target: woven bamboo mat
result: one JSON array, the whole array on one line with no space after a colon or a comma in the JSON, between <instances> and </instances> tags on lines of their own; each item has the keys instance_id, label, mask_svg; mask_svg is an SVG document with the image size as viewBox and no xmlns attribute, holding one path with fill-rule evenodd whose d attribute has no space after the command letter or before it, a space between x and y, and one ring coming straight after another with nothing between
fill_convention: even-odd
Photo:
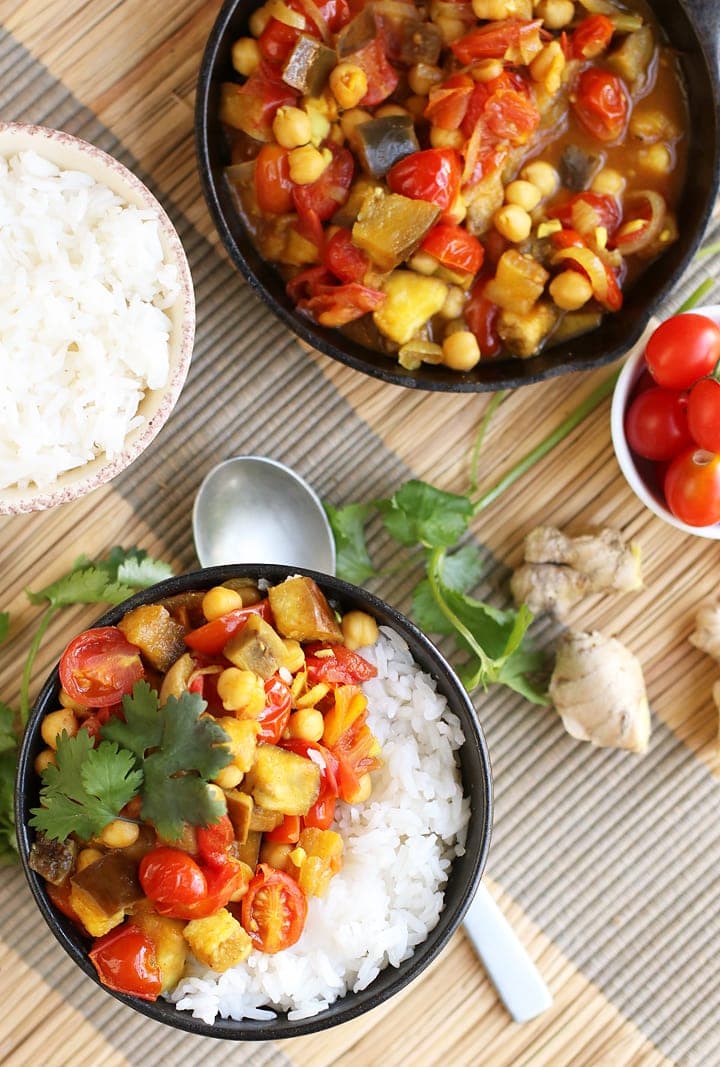
<instances>
[{"instance_id":1,"label":"woven bamboo mat","mask_svg":"<svg viewBox=\"0 0 720 1067\"><path fill-rule=\"evenodd\" d=\"M612 453L607 404L476 522L473 533L487 554L486 592L506 600L508 568L519 561L522 536L541 520L572 528L591 523L610 523L642 543L647 587L641 594L586 603L571 621L621 636L643 662L654 715L653 742L645 759L591 749L567 738L552 711L534 708L505 691L477 697L494 764L497 815L487 881L552 988L553 1010L522 1028L511 1023L461 931L426 975L389 1004L337 1030L276 1045L231 1045L184 1034L143 1019L97 990L50 940L17 870L0 872L0 1063L106 1067L238 1063L259 1067L435 1067L720 1065L716 1026L720 1013L719 934L720 797L711 662L688 645L696 603L716 590L720 547L673 531L640 507L622 479ZM194 84L201 52L219 3L167 0L160 5L128 0L0 0L0 116L63 128L115 154L147 181L172 215L190 259L197 294L198 330L193 367L179 406L147 454L109 487L54 512L2 520L0 543L1 607L14 613L13 640L1 651L0 682L2 698L13 702L35 617L22 592L58 576L81 552L99 556L114 544L139 544L184 570L196 565L190 530L191 500L205 472L220 459L249 450L289 462L335 505L387 494L413 474L452 492L467 487L469 450L488 398L411 393L366 379L302 348L247 289L220 249L199 191L191 137ZM514 455L541 439L603 377L600 372L527 388L512 396L494 417L484 450L484 478L493 479ZM36 683L54 661L68 635L93 619L93 611L77 609L51 627L38 660ZM389 568L372 588L403 611L418 574ZM707 260L688 272L665 310L671 311L717 265ZM379 566L392 563L392 547L377 528L370 545ZM538 641L550 646L557 629L547 623L537 628Z\"/></svg>"}]
</instances>

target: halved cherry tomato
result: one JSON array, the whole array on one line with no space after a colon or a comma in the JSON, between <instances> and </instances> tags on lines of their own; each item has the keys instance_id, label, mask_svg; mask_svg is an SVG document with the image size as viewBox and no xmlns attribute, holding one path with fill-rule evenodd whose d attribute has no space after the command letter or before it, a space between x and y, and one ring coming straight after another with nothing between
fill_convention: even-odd
<instances>
[{"instance_id":1,"label":"halved cherry tomato","mask_svg":"<svg viewBox=\"0 0 720 1067\"><path fill-rule=\"evenodd\" d=\"M670 511L680 520L690 526L707 526L720 522L720 455L691 447L676 457L671 463L665 476L664 485L665 496Z\"/></svg>"},{"instance_id":2,"label":"halved cherry tomato","mask_svg":"<svg viewBox=\"0 0 720 1067\"><path fill-rule=\"evenodd\" d=\"M606 15L598 14L584 18L572 33L570 39L570 47L573 58L584 60L595 58L605 51L609 44L615 31L614 23Z\"/></svg>"},{"instance_id":3,"label":"halved cherry tomato","mask_svg":"<svg viewBox=\"0 0 720 1067\"><path fill-rule=\"evenodd\" d=\"M257 156L254 175L256 197L260 211L271 214L287 214L293 210L292 192L294 185L289 176L288 150L277 144L269 144L263 146Z\"/></svg>"},{"instance_id":4,"label":"halved cherry tomato","mask_svg":"<svg viewBox=\"0 0 720 1067\"><path fill-rule=\"evenodd\" d=\"M295 944L302 934L307 914L307 902L304 892L292 877L266 864L260 864L242 901L242 924L257 949L270 954L276 953Z\"/></svg>"},{"instance_id":5,"label":"halved cherry tomato","mask_svg":"<svg viewBox=\"0 0 720 1067\"><path fill-rule=\"evenodd\" d=\"M700 379L692 388L689 395L687 412L689 428L693 439L701 448L720 453L720 382L714 376Z\"/></svg>"},{"instance_id":6,"label":"halved cherry tomato","mask_svg":"<svg viewBox=\"0 0 720 1067\"><path fill-rule=\"evenodd\" d=\"M185 643L194 650L209 656L219 655L232 636L241 630L250 616L256 614L268 622L272 623L272 617L269 600L263 599L257 603L231 611L224 615L207 623L185 635Z\"/></svg>"},{"instance_id":7,"label":"halved cherry tomato","mask_svg":"<svg viewBox=\"0 0 720 1067\"><path fill-rule=\"evenodd\" d=\"M475 274L481 268L484 258L484 250L479 240L462 227L455 224L440 222L429 231L421 243L421 249L433 256L442 264L450 269Z\"/></svg>"},{"instance_id":8,"label":"halved cherry tomato","mask_svg":"<svg viewBox=\"0 0 720 1067\"><path fill-rule=\"evenodd\" d=\"M329 271L343 283L362 283L370 265L370 261L368 255L353 243L350 231L340 227L326 242L323 253L323 262Z\"/></svg>"},{"instance_id":9,"label":"halved cherry tomato","mask_svg":"<svg viewBox=\"0 0 720 1067\"><path fill-rule=\"evenodd\" d=\"M355 166L352 154L348 149L335 146L329 146L334 157L318 180L307 185L295 186L293 190L293 200L297 211L301 218L309 212L313 212L321 222L327 221L347 200Z\"/></svg>"},{"instance_id":10,"label":"halved cherry tomato","mask_svg":"<svg viewBox=\"0 0 720 1067\"><path fill-rule=\"evenodd\" d=\"M159 908L190 905L202 900L207 894L207 881L204 873L195 859L184 851L166 846L160 846L145 855L140 862L138 875L144 894Z\"/></svg>"},{"instance_id":11,"label":"halved cherry tomato","mask_svg":"<svg viewBox=\"0 0 720 1067\"><path fill-rule=\"evenodd\" d=\"M476 84L468 74L457 73L444 80L441 84L430 89L427 105L424 112L424 117L436 127L449 130L459 129L464 119Z\"/></svg>"},{"instance_id":12,"label":"halved cherry tomato","mask_svg":"<svg viewBox=\"0 0 720 1067\"><path fill-rule=\"evenodd\" d=\"M59 667L60 678L63 688L73 700L86 707L102 707L120 702L123 695L131 693L135 683L144 677L144 669L138 647L129 642L121 630L114 626L92 628L83 632L73 639L62 654Z\"/></svg>"},{"instance_id":13,"label":"halved cherry tomato","mask_svg":"<svg viewBox=\"0 0 720 1067\"><path fill-rule=\"evenodd\" d=\"M326 644L311 642L306 645L306 666L309 684L314 686L320 682L326 682L332 685L359 684L377 676L377 669L363 657L343 644ZM320 651L324 655L317 655Z\"/></svg>"},{"instance_id":14,"label":"halved cherry tomato","mask_svg":"<svg viewBox=\"0 0 720 1067\"><path fill-rule=\"evenodd\" d=\"M235 840L235 836L232 824L228 816L224 815L217 822L206 827L198 827L196 831L197 848L199 859L210 867L226 867L231 859L229 851Z\"/></svg>"},{"instance_id":15,"label":"halved cherry tomato","mask_svg":"<svg viewBox=\"0 0 720 1067\"><path fill-rule=\"evenodd\" d=\"M533 37L538 36L542 24L542 20L526 21L518 19L506 19L493 22L474 29L469 33L450 44L451 50L462 64L469 65L478 60L495 58L504 59L509 50L522 49L524 44L529 43Z\"/></svg>"},{"instance_id":16,"label":"halved cherry tomato","mask_svg":"<svg viewBox=\"0 0 720 1067\"><path fill-rule=\"evenodd\" d=\"M155 1001L161 992L162 981L154 942L141 930L128 921L95 941L89 955L103 985L110 989L150 1001Z\"/></svg>"},{"instance_id":17,"label":"halved cherry tomato","mask_svg":"<svg viewBox=\"0 0 720 1067\"><path fill-rule=\"evenodd\" d=\"M476 337L482 356L494 356L501 350L501 343L496 329L500 311L499 306L490 301L482 294L487 280L482 278L475 283L465 306L465 316L469 329Z\"/></svg>"},{"instance_id":18,"label":"halved cherry tomato","mask_svg":"<svg viewBox=\"0 0 720 1067\"><path fill-rule=\"evenodd\" d=\"M625 431L628 443L635 453L643 458L656 461L668 461L692 444L688 422L688 400L684 393L655 386L642 392L633 399L625 418Z\"/></svg>"},{"instance_id":19,"label":"halved cherry tomato","mask_svg":"<svg viewBox=\"0 0 720 1067\"><path fill-rule=\"evenodd\" d=\"M610 142L618 140L626 126L629 111L629 94L622 79L608 71L597 67L591 67L579 73L574 94L571 98L571 104L576 115L583 126L597 139L603 142Z\"/></svg>"},{"instance_id":20,"label":"halved cherry tomato","mask_svg":"<svg viewBox=\"0 0 720 1067\"><path fill-rule=\"evenodd\" d=\"M301 817L297 815L285 815L282 823L272 830L265 832L264 837L267 840L278 843L297 843L299 839L301 831Z\"/></svg>"},{"instance_id":21,"label":"halved cherry tomato","mask_svg":"<svg viewBox=\"0 0 720 1067\"><path fill-rule=\"evenodd\" d=\"M720 327L711 319L696 313L682 313L665 320L654 332L647 343L645 357L648 368L657 383L668 388L687 389L702 377L711 373L720 358Z\"/></svg>"},{"instance_id":22,"label":"halved cherry tomato","mask_svg":"<svg viewBox=\"0 0 720 1067\"><path fill-rule=\"evenodd\" d=\"M274 675L264 683L266 702L265 708L260 712L257 721L260 728L256 741L271 744L277 744L283 734L290 716L292 699L289 688L278 675Z\"/></svg>"},{"instance_id":23,"label":"halved cherry tomato","mask_svg":"<svg viewBox=\"0 0 720 1067\"><path fill-rule=\"evenodd\" d=\"M241 128L250 136L262 141L269 141L273 139L272 124L279 106L295 104L298 94L284 82L269 63L263 62L257 70L253 72L244 84L237 87L237 93L242 98L243 107L241 120L242 124Z\"/></svg>"},{"instance_id":24,"label":"halved cherry tomato","mask_svg":"<svg viewBox=\"0 0 720 1067\"><path fill-rule=\"evenodd\" d=\"M337 798L339 794L338 783L339 763L334 753L323 745L298 739L292 739L280 742L280 747L285 748L309 759L320 769L320 790L317 800L303 818L303 825L327 830L333 823Z\"/></svg>"},{"instance_id":25,"label":"halved cherry tomato","mask_svg":"<svg viewBox=\"0 0 720 1067\"><path fill-rule=\"evenodd\" d=\"M388 184L392 192L414 199L422 199L436 204L444 211L451 205L458 191L462 172L461 158L455 149L427 149L409 155L395 163L390 169L387 175Z\"/></svg>"}]
</instances>

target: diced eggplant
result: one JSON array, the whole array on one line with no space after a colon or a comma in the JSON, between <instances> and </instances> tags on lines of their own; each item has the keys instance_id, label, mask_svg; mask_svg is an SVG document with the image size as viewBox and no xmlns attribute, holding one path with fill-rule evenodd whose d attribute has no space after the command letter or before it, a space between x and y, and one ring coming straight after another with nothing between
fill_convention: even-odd
<instances>
[{"instance_id":1,"label":"diced eggplant","mask_svg":"<svg viewBox=\"0 0 720 1067\"><path fill-rule=\"evenodd\" d=\"M347 228L352 228L360 212L365 197L369 191L382 188L380 184L367 176L361 175L352 183L350 194L346 202L335 214L332 219L332 224ZM358 321L363 322L368 316L364 316Z\"/></svg>"},{"instance_id":2,"label":"diced eggplant","mask_svg":"<svg viewBox=\"0 0 720 1067\"><path fill-rule=\"evenodd\" d=\"M439 30L434 23L425 21L416 22L406 19L402 24L397 60L401 63L410 66L419 63L431 65L436 65L438 61L442 47L442 38Z\"/></svg>"},{"instance_id":3,"label":"diced eggplant","mask_svg":"<svg viewBox=\"0 0 720 1067\"><path fill-rule=\"evenodd\" d=\"M224 972L244 961L251 953L253 944L249 935L238 920L225 908L221 908L212 915L190 921L184 929L183 935L195 957L202 965L216 972Z\"/></svg>"},{"instance_id":4,"label":"diced eggplant","mask_svg":"<svg viewBox=\"0 0 720 1067\"><path fill-rule=\"evenodd\" d=\"M99 859L74 875L71 880L73 897L77 894L90 901L97 910L109 917L119 911L129 908L144 897L138 878L136 860L125 854L124 850L114 850L106 853Z\"/></svg>"},{"instance_id":5,"label":"diced eggplant","mask_svg":"<svg viewBox=\"0 0 720 1067\"><path fill-rule=\"evenodd\" d=\"M373 318L380 331L387 337L398 345L403 346L419 335L428 320L438 313L443 306L447 297L448 286L438 278L421 275L411 270L398 270L392 272L383 285L386 299L382 306L374 312Z\"/></svg>"},{"instance_id":6,"label":"diced eggplant","mask_svg":"<svg viewBox=\"0 0 720 1067\"><path fill-rule=\"evenodd\" d=\"M541 348L557 323L558 315L557 309L548 301L538 301L530 310L524 313L505 309L501 312L497 322L497 332L507 350L521 358L527 358L537 353Z\"/></svg>"},{"instance_id":7,"label":"diced eggplant","mask_svg":"<svg viewBox=\"0 0 720 1067\"><path fill-rule=\"evenodd\" d=\"M440 211L438 206L427 201L408 198L394 193L384 193L380 190L375 190L366 195L352 232L354 243L369 254L374 263L383 271L390 271L409 258L417 248L425 235L438 218Z\"/></svg>"},{"instance_id":8,"label":"diced eggplant","mask_svg":"<svg viewBox=\"0 0 720 1067\"><path fill-rule=\"evenodd\" d=\"M300 641L320 640L333 642L342 640L342 630L322 591L312 579L304 576L295 576L269 589L268 594L273 615L278 630L284 637Z\"/></svg>"},{"instance_id":9,"label":"diced eggplant","mask_svg":"<svg viewBox=\"0 0 720 1067\"><path fill-rule=\"evenodd\" d=\"M573 144L569 144L565 147L559 162L559 171L562 185L574 192L578 192L588 189L594 177L603 165L603 157L598 154L588 152Z\"/></svg>"},{"instance_id":10,"label":"diced eggplant","mask_svg":"<svg viewBox=\"0 0 720 1067\"><path fill-rule=\"evenodd\" d=\"M162 599L157 602L166 607L176 622L183 626L186 632L201 625L206 621L202 612L202 603L204 596L204 590L193 590Z\"/></svg>"},{"instance_id":11,"label":"diced eggplant","mask_svg":"<svg viewBox=\"0 0 720 1067\"><path fill-rule=\"evenodd\" d=\"M252 614L239 632L233 636L223 650L223 654L232 664L241 669L253 671L266 681L283 665L287 653L283 642L274 629L257 614Z\"/></svg>"},{"instance_id":12,"label":"diced eggplant","mask_svg":"<svg viewBox=\"0 0 720 1067\"><path fill-rule=\"evenodd\" d=\"M305 34L301 34L294 46L283 69L283 79L290 87L307 96L318 96L324 89L330 74L337 62L336 52L319 41Z\"/></svg>"},{"instance_id":13,"label":"diced eggplant","mask_svg":"<svg viewBox=\"0 0 720 1067\"><path fill-rule=\"evenodd\" d=\"M237 842L237 858L248 866L254 871L257 866L262 838L261 832L249 830L245 842Z\"/></svg>"},{"instance_id":14,"label":"diced eggplant","mask_svg":"<svg viewBox=\"0 0 720 1067\"><path fill-rule=\"evenodd\" d=\"M182 625L174 620L166 608L158 603L139 606L123 616L118 626L129 642L137 646L147 661L156 669L165 672L185 651L184 637L185 631Z\"/></svg>"},{"instance_id":15,"label":"diced eggplant","mask_svg":"<svg viewBox=\"0 0 720 1067\"><path fill-rule=\"evenodd\" d=\"M598 310L584 310L569 312L564 315L553 334L553 344L559 344L584 334L598 327L602 319L602 312Z\"/></svg>"},{"instance_id":16,"label":"diced eggplant","mask_svg":"<svg viewBox=\"0 0 720 1067\"><path fill-rule=\"evenodd\" d=\"M530 256L524 255L515 249L509 249L503 253L498 262L495 277L488 282L484 289L484 295L487 299L505 309L520 316L527 315L542 294L549 275L542 265Z\"/></svg>"},{"instance_id":17,"label":"diced eggplant","mask_svg":"<svg viewBox=\"0 0 720 1067\"><path fill-rule=\"evenodd\" d=\"M655 52L655 41L652 29L646 25L628 34L619 46L608 55L608 63L616 73L622 77L635 91L644 86L648 76L649 71Z\"/></svg>"},{"instance_id":18,"label":"diced eggplant","mask_svg":"<svg viewBox=\"0 0 720 1067\"><path fill-rule=\"evenodd\" d=\"M250 795L238 789L226 791L227 814L233 826L236 841L240 844L244 845L248 838L254 803Z\"/></svg>"},{"instance_id":19,"label":"diced eggplant","mask_svg":"<svg viewBox=\"0 0 720 1067\"><path fill-rule=\"evenodd\" d=\"M320 768L310 760L289 750L273 745L263 744L258 747L255 763L248 784L256 805L269 810L291 815L305 815L318 798L320 785Z\"/></svg>"},{"instance_id":20,"label":"diced eggplant","mask_svg":"<svg viewBox=\"0 0 720 1067\"><path fill-rule=\"evenodd\" d=\"M372 119L357 126L355 131L357 135L357 152L364 170L375 178L383 177L395 162L419 150L419 146L412 117L408 115L389 115Z\"/></svg>"},{"instance_id":21,"label":"diced eggplant","mask_svg":"<svg viewBox=\"0 0 720 1067\"><path fill-rule=\"evenodd\" d=\"M249 830L256 831L263 833L273 830L282 823L284 817L282 812L265 809L258 804L254 804L250 820Z\"/></svg>"},{"instance_id":22,"label":"diced eggplant","mask_svg":"<svg viewBox=\"0 0 720 1067\"><path fill-rule=\"evenodd\" d=\"M341 31L336 42L337 56L341 59L358 51L376 37L378 31L375 16L372 5L368 5Z\"/></svg>"},{"instance_id":23,"label":"diced eggplant","mask_svg":"<svg viewBox=\"0 0 720 1067\"><path fill-rule=\"evenodd\" d=\"M38 834L31 847L28 859L29 867L47 881L55 885L62 885L73 871L77 854L77 845L73 840L67 840L63 842L50 840L42 834Z\"/></svg>"}]
</instances>

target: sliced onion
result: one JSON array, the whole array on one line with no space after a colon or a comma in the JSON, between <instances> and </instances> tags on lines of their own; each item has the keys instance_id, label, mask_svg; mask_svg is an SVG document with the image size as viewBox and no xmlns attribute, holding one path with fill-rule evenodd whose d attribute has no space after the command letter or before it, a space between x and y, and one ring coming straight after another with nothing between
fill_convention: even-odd
<instances>
[{"instance_id":1,"label":"sliced onion","mask_svg":"<svg viewBox=\"0 0 720 1067\"><path fill-rule=\"evenodd\" d=\"M580 5L592 14L601 14L609 16L619 14L620 10L617 5L607 2L607 0L580 0Z\"/></svg>"},{"instance_id":2,"label":"sliced onion","mask_svg":"<svg viewBox=\"0 0 720 1067\"><path fill-rule=\"evenodd\" d=\"M604 304L608 295L608 280L605 266L600 258L596 254L586 247L571 247L557 251L552 260L553 265L569 260L579 266L587 275L592 287L594 296L599 302Z\"/></svg>"},{"instance_id":3,"label":"sliced onion","mask_svg":"<svg viewBox=\"0 0 720 1067\"><path fill-rule=\"evenodd\" d=\"M625 255L631 255L644 250L657 239L666 220L667 212L667 206L663 197L654 190L642 190L630 194L625 200L626 214L628 204L637 200L644 201L649 209L649 217L645 219L645 213L636 217L646 223L641 229L623 236L621 232L615 237L615 246Z\"/></svg>"},{"instance_id":4,"label":"sliced onion","mask_svg":"<svg viewBox=\"0 0 720 1067\"><path fill-rule=\"evenodd\" d=\"M284 3L283 0L272 0L266 5L266 9L271 16L288 26L301 30L305 30L305 19L302 14L293 10Z\"/></svg>"},{"instance_id":5,"label":"sliced onion","mask_svg":"<svg viewBox=\"0 0 720 1067\"><path fill-rule=\"evenodd\" d=\"M224 174L232 184L247 184L253 180L255 171L256 163L255 159L246 162L231 164L224 168Z\"/></svg>"},{"instance_id":6,"label":"sliced onion","mask_svg":"<svg viewBox=\"0 0 720 1067\"><path fill-rule=\"evenodd\" d=\"M299 0L308 18L315 24L321 35L323 42L328 45L330 38L330 31L327 22L313 0Z\"/></svg>"}]
</instances>

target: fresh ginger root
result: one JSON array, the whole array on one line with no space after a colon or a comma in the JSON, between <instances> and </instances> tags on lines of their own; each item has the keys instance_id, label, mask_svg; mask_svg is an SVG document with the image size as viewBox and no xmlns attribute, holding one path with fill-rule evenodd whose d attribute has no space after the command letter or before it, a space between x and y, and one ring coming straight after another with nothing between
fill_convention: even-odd
<instances>
[{"instance_id":1,"label":"fresh ginger root","mask_svg":"<svg viewBox=\"0 0 720 1067\"><path fill-rule=\"evenodd\" d=\"M699 649L720 663L720 603L710 601L701 605L697 612L694 631L689 637L689 641ZM720 753L720 679L714 683L712 693L715 704L719 714L718 727L718 749Z\"/></svg>"},{"instance_id":2,"label":"fresh ginger root","mask_svg":"<svg viewBox=\"0 0 720 1067\"><path fill-rule=\"evenodd\" d=\"M601 747L614 747L643 754L647 749L650 735L650 715L642 668L637 658L617 639L607 637L597 631L585 632L569 630L560 638L555 666L550 682L549 693L567 731L573 737Z\"/></svg>"},{"instance_id":3,"label":"fresh ginger root","mask_svg":"<svg viewBox=\"0 0 720 1067\"><path fill-rule=\"evenodd\" d=\"M525 539L524 552L525 563L516 570L511 580L511 590L517 604L525 603L535 615L551 612L562 621L572 606L590 593L621 592L633 591L642 587L640 547L634 543L626 544L619 532L608 528L571 538L555 527L540 526L530 532Z\"/></svg>"}]
</instances>

